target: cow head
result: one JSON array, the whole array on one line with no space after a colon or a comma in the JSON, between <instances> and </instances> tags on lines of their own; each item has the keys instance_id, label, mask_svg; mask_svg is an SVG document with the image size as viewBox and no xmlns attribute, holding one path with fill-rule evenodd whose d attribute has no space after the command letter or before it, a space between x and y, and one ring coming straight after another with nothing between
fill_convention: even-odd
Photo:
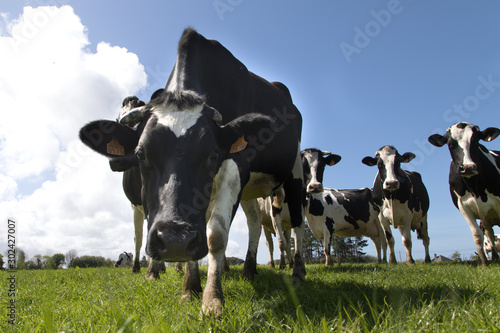
<instances>
[{"instance_id":1,"label":"cow head","mask_svg":"<svg viewBox=\"0 0 500 333\"><path fill-rule=\"evenodd\" d=\"M124 99L122 103L122 107L118 116L116 120L118 122L129 112L135 109L145 106L145 103L135 96L129 96Z\"/></svg>"},{"instance_id":2,"label":"cow head","mask_svg":"<svg viewBox=\"0 0 500 333\"><path fill-rule=\"evenodd\" d=\"M434 134L429 137L428 141L435 146L440 147L446 144L448 145L452 159L457 167L457 173L464 177L471 177L478 174L479 171L477 163L479 154L482 154L480 149L485 149L478 141L483 140L488 142L496 138L500 133L500 129L491 127L481 131L478 126L464 122L460 122L451 126L444 135Z\"/></svg>"},{"instance_id":3,"label":"cow head","mask_svg":"<svg viewBox=\"0 0 500 333\"><path fill-rule=\"evenodd\" d=\"M333 166L341 160L341 156L333 154L327 151L322 151L313 148L309 148L302 151L301 153L303 169L304 180L306 187L307 193L318 193L323 192L323 184L322 186L324 169L326 165Z\"/></svg>"},{"instance_id":4,"label":"cow head","mask_svg":"<svg viewBox=\"0 0 500 333\"><path fill-rule=\"evenodd\" d=\"M384 146L376 152L375 158L368 156L362 159L362 163L369 166L377 165L379 170L379 176L382 183L382 189L389 191L394 191L399 189L400 185L400 180L398 177L402 172L400 165L402 163L407 163L414 159L415 155L412 153L408 152L401 155L398 153L397 149L392 146Z\"/></svg>"},{"instance_id":5,"label":"cow head","mask_svg":"<svg viewBox=\"0 0 500 333\"><path fill-rule=\"evenodd\" d=\"M133 166L140 166L143 200L148 219L148 235L147 252L152 258L168 261L187 261L202 259L208 252L206 229L208 207L211 200L212 188L223 160L241 158L240 154L230 152L236 142L242 137L254 134L263 127L270 127L270 117L258 114L247 114L235 119L223 126L218 123L223 119L216 110L206 105L202 97L192 91L179 91L171 92L163 91L154 93L152 99L147 105L129 111L117 122L103 120L91 122L80 130L80 139L92 149L110 158L111 168L116 171L124 171Z\"/></svg>"}]
</instances>

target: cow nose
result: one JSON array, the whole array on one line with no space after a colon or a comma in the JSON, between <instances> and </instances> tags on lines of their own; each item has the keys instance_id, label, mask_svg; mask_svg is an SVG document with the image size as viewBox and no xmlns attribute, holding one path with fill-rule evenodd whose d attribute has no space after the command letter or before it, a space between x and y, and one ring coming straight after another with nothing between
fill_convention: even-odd
<instances>
[{"instance_id":1,"label":"cow nose","mask_svg":"<svg viewBox=\"0 0 500 333\"><path fill-rule=\"evenodd\" d=\"M478 173L476 164L472 163L473 164L465 164L462 166L460 171L462 176L468 177L476 175Z\"/></svg>"},{"instance_id":2,"label":"cow nose","mask_svg":"<svg viewBox=\"0 0 500 333\"><path fill-rule=\"evenodd\" d=\"M387 190L395 190L399 189L400 184L398 180L388 180L384 182L384 189Z\"/></svg>"},{"instance_id":3,"label":"cow nose","mask_svg":"<svg viewBox=\"0 0 500 333\"><path fill-rule=\"evenodd\" d=\"M324 191L322 184L318 182L311 182L307 187L307 192L310 193L319 193Z\"/></svg>"},{"instance_id":4,"label":"cow nose","mask_svg":"<svg viewBox=\"0 0 500 333\"><path fill-rule=\"evenodd\" d=\"M203 232L192 228L189 224L182 222L170 222L166 223L158 223L154 224L149 232L148 237L147 252L153 259L162 260L170 262L181 261L189 261L198 260L204 257L208 252L206 237L203 237Z\"/></svg>"}]
</instances>

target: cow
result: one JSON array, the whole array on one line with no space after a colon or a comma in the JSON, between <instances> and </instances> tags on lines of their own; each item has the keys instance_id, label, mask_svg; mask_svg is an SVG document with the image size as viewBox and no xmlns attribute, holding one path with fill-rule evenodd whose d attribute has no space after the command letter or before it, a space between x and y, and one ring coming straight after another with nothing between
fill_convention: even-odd
<instances>
[{"instance_id":1,"label":"cow","mask_svg":"<svg viewBox=\"0 0 500 333\"><path fill-rule=\"evenodd\" d=\"M261 218L267 245L270 255L270 266L274 268L274 261L273 257L274 247L271 233L276 234L281 255L280 259L279 268L281 269L285 268L285 253L290 267L293 267L293 260L291 256L290 232L291 226L288 204L284 193L282 190L266 198L262 198L258 199L259 207L259 213ZM340 161L341 157L332 153L327 151L322 151L312 148L301 151L301 159L303 174L304 186L307 193L318 192L323 191L322 182L325 165L333 165ZM305 192L303 198L303 204L305 209L306 201Z\"/></svg>"},{"instance_id":2,"label":"cow","mask_svg":"<svg viewBox=\"0 0 500 333\"><path fill-rule=\"evenodd\" d=\"M411 231L416 230L418 239L422 239L425 250L425 263L430 263L429 247L430 239L428 233L427 213L430 205L428 193L419 173L406 171L401 168L401 163L407 163L415 158L415 154L408 152L402 155L392 146L384 146L377 151L375 157L368 156L362 159L362 163L369 166L378 166L378 170L373 187L373 200L379 209L379 218L386 235L386 239L390 249L390 256L389 263L396 264L394 249L394 239L390 231L390 224L399 229L402 235L402 239L406 250L406 262L411 265L415 264L411 252L412 248Z\"/></svg>"},{"instance_id":3,"label":"cow","mask_svg":"<svg viewBox=\"0 0 500 333\"><path fill-rule=\"evenodd\" d=\"M305 199L307 223L313 234L323 244L327 266L333 263L330 254L331 239L334 234L343 237L349 237L366 236L371 238L375 245L377 253L377 262L387 261L386 256L386 246L385 236L378 218L378 208L374 204L372 198L372 190L367 188L356 190L342 190L323 188L323 182L324 166L333 166L340 161L341 157L330 152L309 147L301 152L305 184L307 191ZM276 233L281 253L280 268L285 268L284 252L288 253L287 258L290 263L289 248L289 238L286 233L290 226L286 202L279 209L280 195L259 200L263 217L263 227L272 261L272 241L269 237L272 232Z\"/></svg>"},{"instance_id":4,"label":"cow","mask_svg":"<svg viewBox=\"0 0 500 333\"><path fill-rule=\"evenodd\" d=\"M488 240L486 236L484 239L484 247L486 254L490 253L493 251L493 247L497 252L500 251L500 236L496 234L494 236L494 247Z\"/></svg>"},{"instance_id":5,"label":"cow","mask_svg":"<svg viewBox=\"0 0 500 333\"><path fill-rule=\"evenodd\" d=\"M453 203L463 215L471 230L478 252L480 262L483 266L487 264L487 259L484 247L484 234L491 244L495 244L493 226L500 224L500 151L491 151L481 144L480 140L488 142L498 137L500 133L500 129L491 127L481 131L477 125L460 122L449 127L444 135L436 134L429 136L428 141L434 146L441 147L447 144L452 158L449 175L449 187ZM496 249L492 247L492 259L497 259L499 255ZM481 221L484 233L478 224L477 219Z\"/></svg>"},{"instance_id":6,"label":"cow","mask_svg":"<svg viewBox=\"0 0 500 333\"><path fill-rule=\"evenodd\" d=\"M314 149L305 149L302 155L304 174L307 189L306 212L307 223L313 234L322 243L326 259L325 265L334 264L330 255L330 248L331 240L334 234L341 237L351 237L366 236L371 238L375 245L378 262L386 261L386 244L384 234L378 218L378 211L372 200L372 189L345 189L341 190L322 187L324 167L337 164L340 160L340 156ZM383 258L381 258L381 248L383 252Z\"/></svg>"},{"instance_id":7,"label":"cow","mask_svg":"<svg viewBox=\"0 0 500 333\"><path fill-rule=\"evenodd\" d=\"M256 271L256 253L261 227L257 212L257 198L268 196L283 187L288 199L295 238L295 251L292 278L301 281L305 279L305 268L302 258L302 240L304 231L302 199L303 186L300 147L302 121L300 113L293 103L288 89L281 83L273 84L252 73L224 47L218 41L206 39L192 28L186 28L179 42L176 61L165 88L144 106L128 112L118 123L104 120L93 121L80 129L80 139L92 149L108 157L113 170L122 172L138 165L141 175L143 204L148 223L148 234L146 252L155 260L194 262L208 255L208 276L202 300L202 314L221 316L223 307L221 265L227 243L230 224L240 202L247 217L249 232L249 246L242 276L252 279ZM185 270L184 289L195 294L196 290L189 291L189 286L198 272L197 266Z\"/></svg>"},{"instance_id":8,"label":"cow","mask_svg":"<svg viewBox=\"0 0 500 333\"><path fill-rule=\"evenodd\" d=\"M133 254L124 251L124 252L120 254L118 260L115 264L114 266L117 267L126 267L126 265L132 265L133 259Z\"/></svg>"},{"instance_id":9,"label":"cow","mask_svg":"<svg viewBox=\"0 0 500 333\"><path fill-rule=\"evenodd\" d=\"M284 200L284 192L282 188L274 194L266 198L258 198L259 212L263 230L266 239L266 243L270 257L269 267L275 268L274 257L274 247L272 234L276 235L281 256L279 264L279 269L284 269L286 265L285 262L285 256L290 268L293 268L293 258L291 254L291 245L290 241L291 237L291 230L290 217L288 211L288 204L282 200ZM280 212L284 210L284 214Z\"/></svg>"}]
</instances>

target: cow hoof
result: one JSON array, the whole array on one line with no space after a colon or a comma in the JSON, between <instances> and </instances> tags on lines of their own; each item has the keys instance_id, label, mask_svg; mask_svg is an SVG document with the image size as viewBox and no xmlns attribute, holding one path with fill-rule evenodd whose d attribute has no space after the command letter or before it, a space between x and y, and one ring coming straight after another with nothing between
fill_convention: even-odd
<instances>
[{"instance_id":1,"label":"cow hoof","mask_svg":"<svg viewBox=\"0 0 500 333\"><path fill-rule=\"evenodd\" d=\"M303 264L302 258L301 258L297 256L294 260L294 264L293 268L292 277L293 282L301 282L305 281L306 272L304 262Z\"/></svg>"},{"instance_id":2,"label":"cow hoof","mask_svg":"<svg viewBox=\"0 0 500 333\"><path fill-rule=\"evenodd\" d=\"M213 299L207 304L203 304L202 307L201 316L208 317L220 318L222 315L223 306L222 305L222 301L218 299Z\"/></svg>"},{"instance_id":3,"label":"cow hoof","mask_svg":"<svg viewBox=\"0 0 500 333\"><path fill-rule=\"evenodd\" d=\"M256 271L249 269L245 270L243 270L242 274L242 278L251 281L253 281L255 277L256 273Z\"/></svg>"},{"instance_id":4,"label":"cow hoof","mask_svg":"<svg viewBox=\"0 0 500 333\"><path fill-rule=\"evenodd\" d=\"M139 267L137 267L134 265L132 269L132 272L135 273L140 273L141 269L139 265Z\"/></svg>"},{"instance_id":5,"label":"cow hoof","mask_svg":"<svg viewBox=\"0 0 500 333\"><path fill-rule=\"evenodd\" d=\"M268 265L270 268L275 268L275 266L274 261L270 261Z\"/></svg>"}]
</instances>

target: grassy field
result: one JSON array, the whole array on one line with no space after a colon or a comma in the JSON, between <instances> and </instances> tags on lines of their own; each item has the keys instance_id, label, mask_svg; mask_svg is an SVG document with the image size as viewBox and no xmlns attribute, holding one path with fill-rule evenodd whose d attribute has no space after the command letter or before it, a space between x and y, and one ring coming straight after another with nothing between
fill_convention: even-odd
<instances>
[{"instance_id":1,"label":"grassy field","mask_svg":"<svg viewBox=\"0 0 500 333\"><path fill-rule=\"evenodd\" d=\"M18 271L15 275L16 293L15 298L16 326L8 324L8 272L0 271L1 306L3 315L0 331L7 332L14 328L18 332L256 332L465 332L500 332L500 267L497 263L483 269L471 264L446 263L425 265L418 262L413 268L406 265L344 264L327 268L321 265L308 265L306 282L296 285L290 282L291 270L280 271L261 266L255 281L251 282L240 279L242 266L231 267L231 272L224 275L223 286L226 299L224 316L218 319L200 317L201 299L181 303L182 275L169 268L159 281L146 281L143 274L132 274L130 269L111 268L28 271ZM206 279L206 266L201 275Z\"/></svg>"}]
</instances>

